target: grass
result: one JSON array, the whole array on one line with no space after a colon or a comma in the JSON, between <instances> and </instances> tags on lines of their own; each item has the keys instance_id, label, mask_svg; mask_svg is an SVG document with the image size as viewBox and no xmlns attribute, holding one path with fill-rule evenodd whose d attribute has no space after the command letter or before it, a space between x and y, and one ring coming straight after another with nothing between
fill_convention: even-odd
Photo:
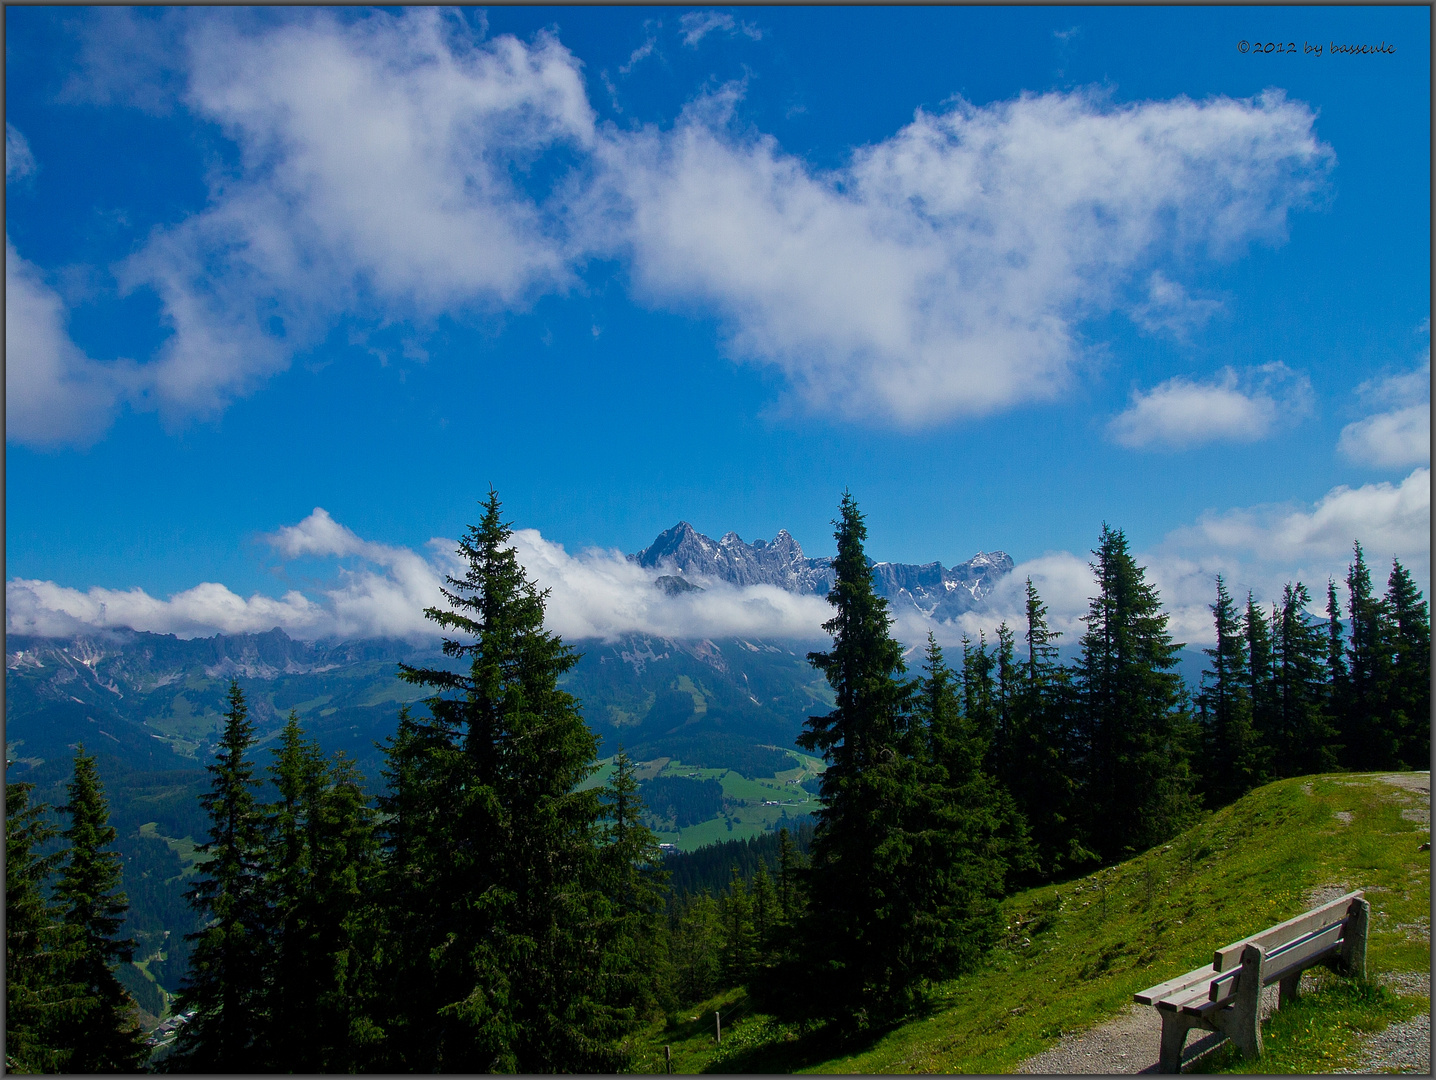
<instances>
[{"instance_id":1,"label":"grass","mask_svg":"<svg viewBox=\"0 0 1436 1080\"><path fill-rule=\"evenodd\" d=\"M1082 879L1020 892L1003 903L1007 932L979 972L932 988L929 1013L885 1033L803 1032L754 1013L740 1016L731 1031L732 1049L694 1046L683 1061L695 1071L808 1071L822 1073L944 1072L1007 1073L1066 1034L1097 1025L1124 1010L1134 992L1210 961L1213 950L1308 909L1316 889L1364 889L1373 906L1367 972L1429 971L1430 863L1418 846L1429 837L1429 825L1411 819L1423 802L1416 794L1367 775L1334 774L1273 783L1212 814L1168 844ZM1271 1020L1271 1051L1259 1062L1261 1071L1299 1070L1351 1059L1363 1030L1398 1019L1422 1005L1378 988L1357 992L1340 979ZM658 1048L679 1033L659 1023L647 1037ZM1230 1070L1243 1066L1235 1060L1209 1066Z\"/></svg>"}]
</instances>

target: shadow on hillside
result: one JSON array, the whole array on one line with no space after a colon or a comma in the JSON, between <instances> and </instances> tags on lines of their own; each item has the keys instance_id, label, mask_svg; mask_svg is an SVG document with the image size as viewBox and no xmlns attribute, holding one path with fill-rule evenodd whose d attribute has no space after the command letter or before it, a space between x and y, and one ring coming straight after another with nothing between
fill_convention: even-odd
<instances>
[{"instance_id":1,"label":"shadow on hillside","mask_svg":"<svg viewBox=\"0 0 1436 1080\"><path fill-rule=\"evenodd\" d=\"M878 1025L854 1027L837 1020L816 1022L809 1025L787 1024L768 1021L766 1038L735 1050L731 1049L718 1055L702 1071L706 1073L790 1073L841 1057L851 1057L864 1053L890 1033L940 1010L940 1002L930 1001L903 1018ZM734 1041L745 1041L746 1032L735 1030Z\"/></svg>"}]
</instances>

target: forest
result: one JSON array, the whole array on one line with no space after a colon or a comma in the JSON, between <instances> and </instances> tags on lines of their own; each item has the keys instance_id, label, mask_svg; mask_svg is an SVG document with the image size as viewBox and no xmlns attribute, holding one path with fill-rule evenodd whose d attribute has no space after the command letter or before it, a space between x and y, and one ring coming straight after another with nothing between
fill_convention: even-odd
<instances>
[{"instance_id":1,"label":"forest","mask_svg":"<svg viewBox=\"0 0 1436 1080\"><path fill-rule=\"evenodd\" d=\"M1321 772L1429 768L1430 624L1426 599L1398 561L1379 594L1359 543L1353 547L1344 608L1326 581L1326 619L1311 617L1309 587L1291 582L1270 608L1214 582L1214 641L1200 687L1185 686L1159 596L1119 530L1104 526L1091 562L1096 584L1074 662L1061 663L1042 597L1028 580L1024 624L964 643L952 658L930 636L919 671L908 671L866 558L864 517L849 494L840 505L829 648L808 655L836 696L832 711L809 719L797 745L825 759L815 825L667 859L644 822L645 807L681 822L706 813L722 791L639 780L624 751L605 786L587 788L599 744L559 678L577 662L572 647L544 628L544 595L520 566L495 493L459 545L465 576L448 580L443 606L426 610L460 669L401 665L400 678L430 694L383 745L383 785L377 799L346 755L324 756L293 713L268 761L259 761L244 692L231 683L222 741L200 803L209 829L185 899L198 916L172 1038L155 1047L115 969L134 952L124 924L129 903L94 757L78 749L58 831L26 783L6 785L6 1069L17 1072L620 1071L634 1067L638 1032L726 987L744 986L761 1009L799 1023L889 1024L920 1009L932 984L974 970L1003 931L997 902L1018 887L1070 878L1161 844L1202 815L1273 779Z\"/></svg>"}]
</instances>

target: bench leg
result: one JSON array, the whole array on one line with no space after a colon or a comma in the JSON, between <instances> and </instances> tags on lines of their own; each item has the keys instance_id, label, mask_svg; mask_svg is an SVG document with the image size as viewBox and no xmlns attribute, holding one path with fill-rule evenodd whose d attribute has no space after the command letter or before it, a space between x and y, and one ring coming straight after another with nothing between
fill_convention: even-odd
<instances>
[{"instance_id":1,"label":"bench leg","mask_svg":"<svg viewBox=\"0 0 1436 1080\"><path fill-rule=\"evenodd\" d=\"M1349 978L1364 979L1366 972L1366 959L1370 904L1364 899L1359 898L1353 901L1349 912L1347 925L1343 934L1339 970Z\"/></svg>"},{"instance_id":2,"label":"bench leg","mask_svg":"<svg viewBox=\"0 0 1436 1080\"><path fill-rule=\"evenodd\" d=\"M1262 1051L1260 1019L1260 1004L1263 981L1264 949L1255 945L1247 945L1243 952L1241 970L1232 1007L1220 1011L1214 1018L1220 1028L1240 1050L1246 1059L1260 1058Z\"/></svg>"},{"instance_id":3,"label":"bench leg","mask_svg":"<svg viewBox=\"0 0 1436 1080\"><path fill-rule=\"evenodd\" d=\"M1279 980L1279 1008L1285 1008L1299 996L1299 986L1301 978L1301 971Z\"/></svg>"},{"instance_id":4,"label":"bench leg","mask_svg":"<svg viewBox=\"0 0 1436 1080\"><path fill-rule=\"evenodd\" d=\"M1158 1071L1162 1073L1175 1074L1180 1072L1181 1056L1188 1033L1194 1025L1190 1018L1176 1012L1171 1012L1161 1011L1162 1023L1161 1044Z\"/></svg>"}]
</instances>

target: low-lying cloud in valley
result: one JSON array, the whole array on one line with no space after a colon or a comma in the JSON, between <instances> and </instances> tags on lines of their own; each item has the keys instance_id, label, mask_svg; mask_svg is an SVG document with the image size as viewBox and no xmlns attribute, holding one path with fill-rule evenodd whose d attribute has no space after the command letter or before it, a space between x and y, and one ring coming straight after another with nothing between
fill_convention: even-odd
<instances>
[{"instance_id":1,"label":"low-lying cloud in valley","mask_svg":"<svg viewBox=\"0 0 1436 1080\"><path fill-rule=\"evenodd\" d=\"M47 581L13 578L6 585L7 632L56 636L120 627L191 637L222 633L263 632L277 626L304 639L387 637L432 640L438 633L422 610L441 605L444 576L463 574L454 541L435 537L421 552L367 541L317 507L308 517L265 538L283 560L335 560L328 587L243 598L222 584L205 582L161 601L140 589L77 589ZM1430 472L1420 467L1401 482L1335 488L1314 504L1252 507L1207 515L1136 556L1160 591L1176 639L1197 644L1210 642L1213 577L1222 572L1233 595L1271 601L1289 580L1307 583L1316 608L1323 608L1327 577L1343 582L1354 538L1362 541L1375 582L1382 584L1392 557L1401 558L1422 589L1429 592ZM668 569L641 567L614 549L589 549L573 554L533 529L518 529L511 542L529 576L548 592L547 626L567 639L611 641L634 633L676 638L750 637L819 640L832 610L824 598L764 585L738 587L702 578L702 590L670 595L654 583ZM940 624L909 607L894 604L895 634L910 647L919 646L930 630L946 648L983 633L993 641L999 622L1024 628L1025 581L1030 576L1049 610L1049 622L1071 642L1080 636L1094 585L1087 552L1055 551L1019 562L977 609Z\"/></svg>"}]
</instances>

